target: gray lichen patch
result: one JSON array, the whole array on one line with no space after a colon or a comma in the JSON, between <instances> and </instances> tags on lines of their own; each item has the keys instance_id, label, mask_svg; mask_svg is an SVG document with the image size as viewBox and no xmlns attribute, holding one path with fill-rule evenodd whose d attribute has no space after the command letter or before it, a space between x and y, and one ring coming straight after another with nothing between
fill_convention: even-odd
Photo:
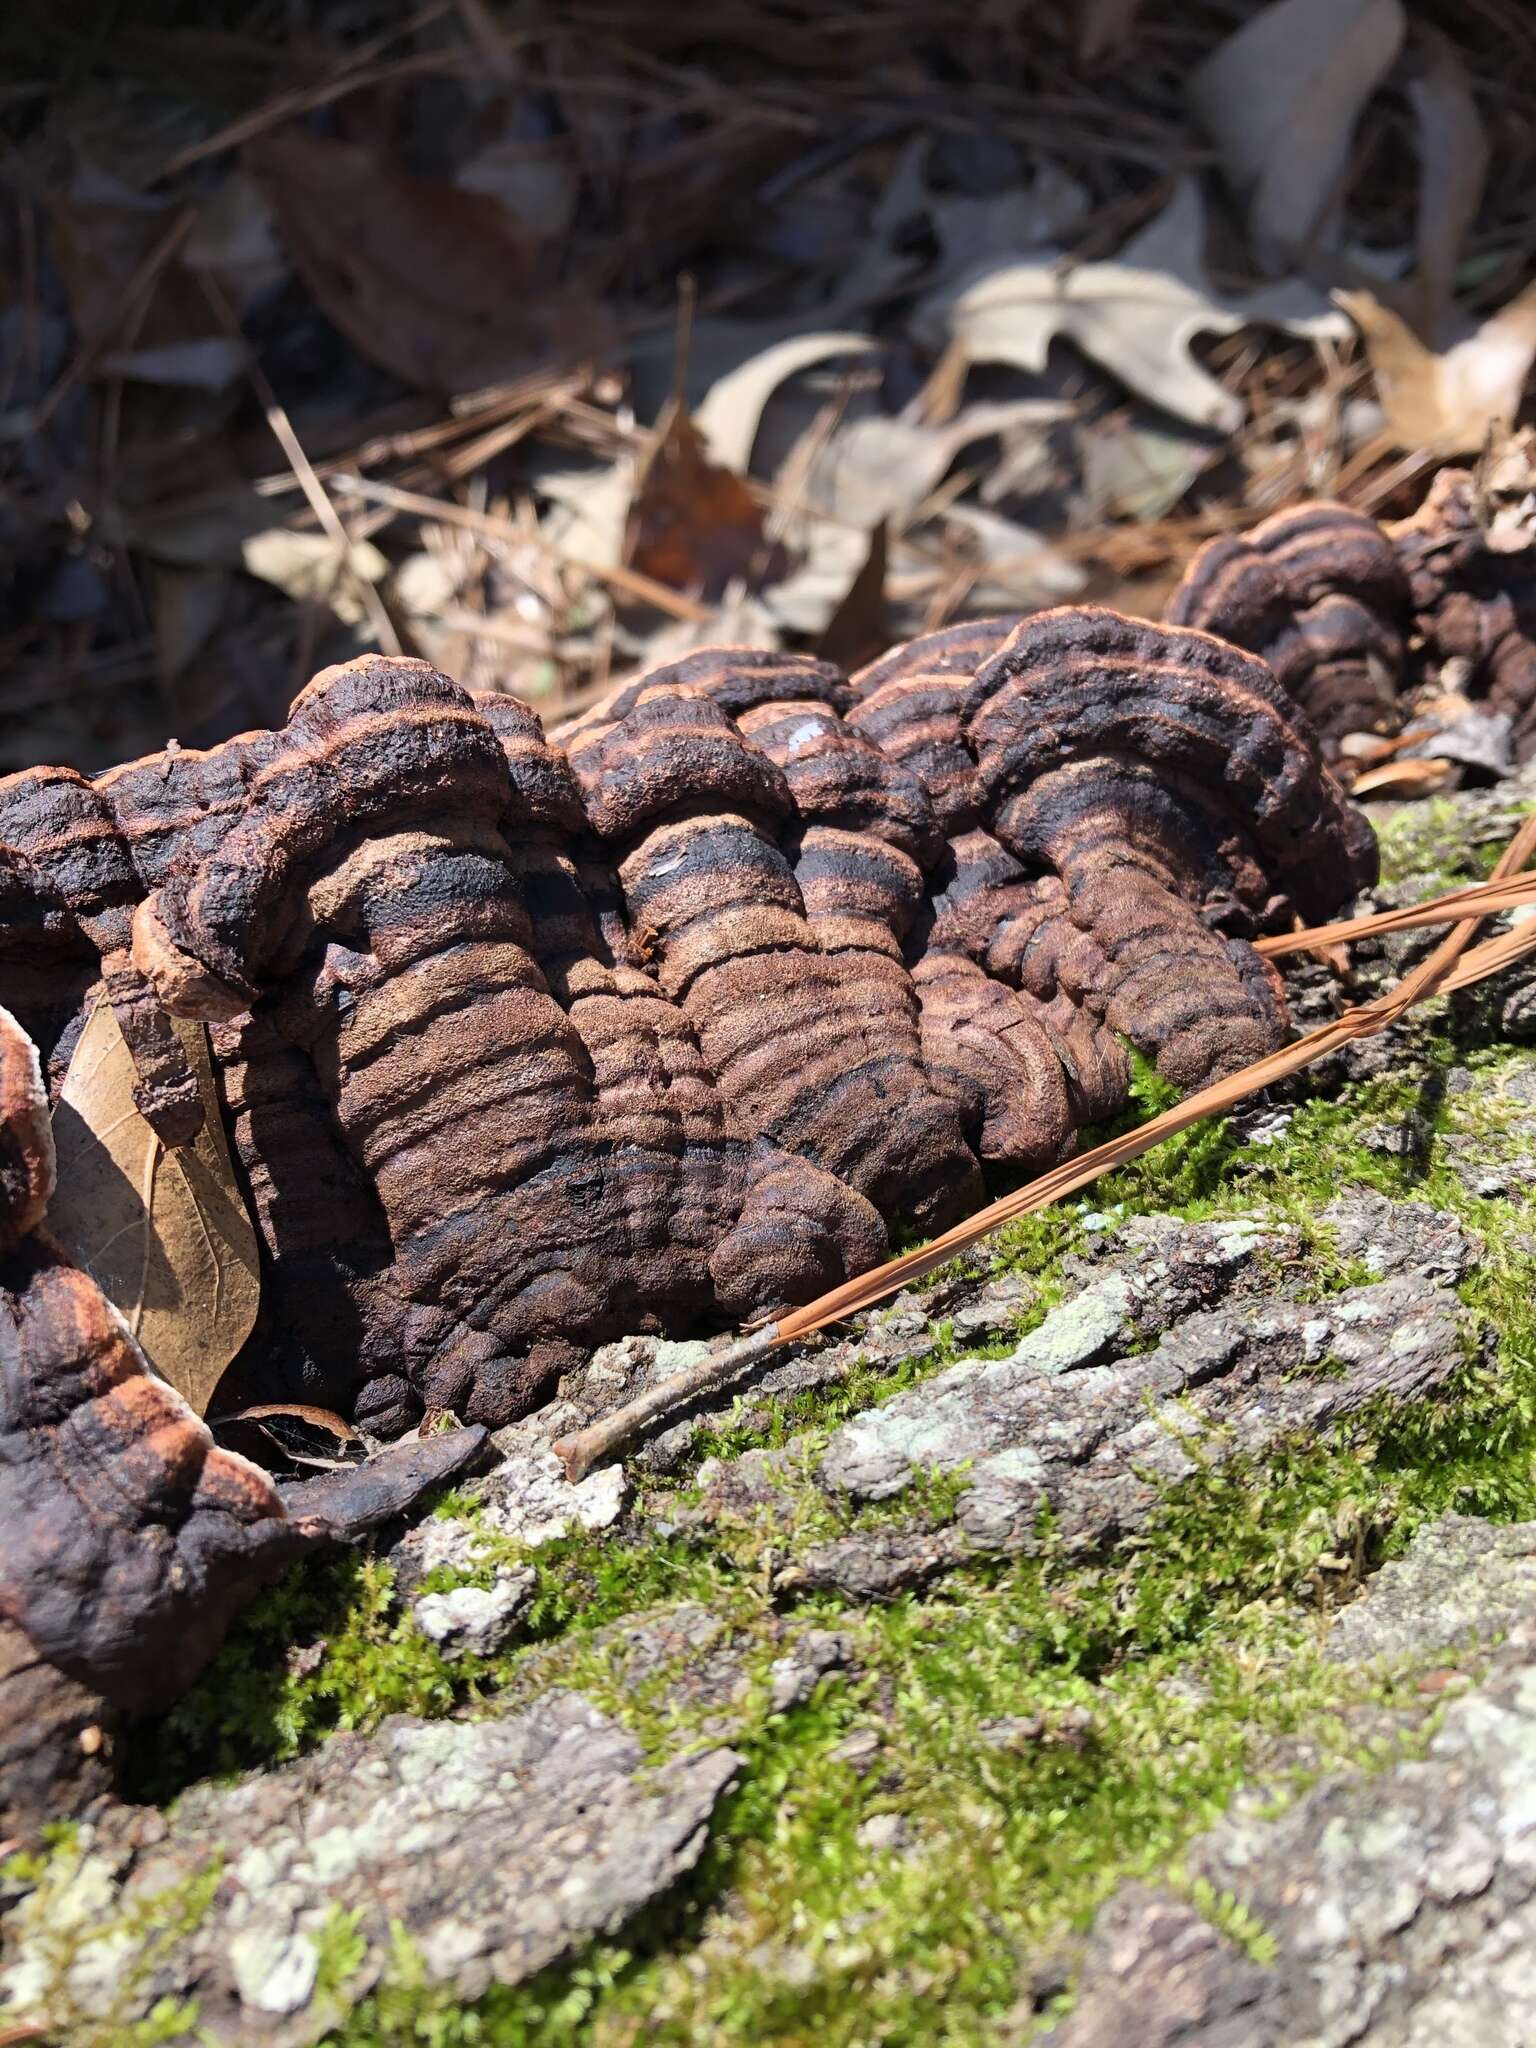
<instances>
[{"instance_id":1,"label":"gray lichen patch","mask_svg":"<svg viewBox=\"0 0 1536 2048\"><path fill-rule=\"evenodd\" d=\"M739 1754L717 1746L646 1772L639 1743L577 1695L553 1692L515 1717L433 1724L396 1717L367 1737L340 1737L310 1758L231 1788L202 1787L181 1802L173 1831L143 1815L121 1814L82 1837L68 1881L42 1884L18 1905L7 1930L15 1959L0 1976L9 2003L71 2040L145 2019L163 1999L196 1998L198 2039L281 2048L317 2040L339 2015L335 1995L318 1996L326 1931L338 1910L352 1916L357 1949L344 1991L348 2003L376 1985L402 1937L419 1956L428 1980L466 1998L527 1978L596 1933L614 1932L698 1861L715 1806L742 1766ZM221 1874L200 1918L170 1945L138 1932L145 1903L174 1896L217 1863ZM59 1943L61 1919L89 1940Z\"/></svg>"},{"instance_id":2,"label":"gray lichen patch","mask_svg":"<svg viewBox=\"0 0 1536 2048\"><path fill-rule=\"evenodd\" d=\"M462 1585L438 1594L425 1594L415 1601L412 1612L416 1627L448 1657L467 1655L490 1657L502 1648L531 1601L537 1582L532 1570L498 1571L489 1587Z\"/></svg>"},{"instance_id":3,"label":"gray lichen patch","mask_svg":"<svg viewBox=\"0 0 1536 2048\"><path fill-rule=\"evenodd\" d=\"M1494 1524L1478 1518L1452 1515L1420 1530L1401 1558L1387 1561L1371 1580L1367 1595L1342 1610L1332 1625L1325 1651L1330 1658L1357 1664L1374 1659L1421 1660L1428 1649L1450 1651L1486 1643L1536 1614L1536 1523Z\"/></svg>"},{"instance_id":4,"label":"gray lichen patch","mask_svg":"<svg viewBox=\"0 0 1536 2048\"><path fill-rule=\"evenodd\" d=\"M1234 2048L1291 2048L1300 2041L1380 2048L1522 2048L1536 2007L1536 1859L1531 1840L1536 1801L1536 1587L1531 1564L1533 1534L1460 1519L1428 1532L1336 1625L1329 1652L1344 1660L1486 1632L1473 1609L1490 1566L1494 1621L1520 1617L1484 1682L1450 1697L1422 1752L1374 1771L1331 1772L1276 1817L1257 1787L1214 1830L1190 1844L1180 1861L1178 1892L1131 1885L1100 1913L1081 1966L1072 2016L1042 2038L1053 2048Z\"/></svg>"},{"instance_id":5,"label":"gray lichen patch","mask_svg":"<svg viewBox=\"0 0 1536 2048\"><path fill-rule=\"evenodd\" d=\"M1130 1249L1002 1359L963 1361L908 1393L851 1420L831 1440L820 1469L826 1484L872 1501L898 1494L922 1471L964 1474L955 1519L973 1545L1015 1551L1031 1548L1044 1511L1069 1545L1095 1545L1142 1525L1170 1486L1238 1454L1253 1458L1281 1436L1326 1429L1377 1399L1419 1399L1448 1378L1462 1360L1458 1303L1445 1287L1421 1271L1407 1272L1312 1303L1235 1286L1260 1249L1280 1253L1283 1241L1244 1221L1176 1228L1167 1218L1125 1231ZM1466 1246L1452 1220L1424 1213L1449 1278L1465 1263ZM1126 1338L1155 1332L1153 1348L1126 1355ZM1340 1204L1335 1218L1352 1229L1352 1211ZM1195 1305L1234 1293L1219 1309ZM810 1562L827 1572L825 1553Z\"/></svg>"}]
</instances>

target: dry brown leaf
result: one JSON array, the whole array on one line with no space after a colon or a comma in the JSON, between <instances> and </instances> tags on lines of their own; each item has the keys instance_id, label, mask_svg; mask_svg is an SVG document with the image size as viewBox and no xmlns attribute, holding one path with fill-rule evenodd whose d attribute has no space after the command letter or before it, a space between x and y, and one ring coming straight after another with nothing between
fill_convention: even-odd
<instances>
[{"instance_id":1,"label":"dry brown leaf","mask_svg":"<svg viewBox=\"0 0 1536 2048\"><path fill-rule=\"evenodd\" d=\"M344 562L339 547L325 534L274 527L249 537L242 545L242 565L249 574L280 589L297 603L326 604L348 624L359 624L367 614L358 594L358 583L379 583L389 572L389 562L371 542L362 539L349 544Z\"/></svg>"},{"instance_id":2,"label":"dry brown leaf","mask_svg":"<svg viewBox=\"0 0 1536 2048\"><path fill-rule=\"evenodd\" d=\"M250 146L248 164L272 205L287 249L322 310L363 355L412 384L437 390L456 391L523 373L545 362L596 361L609 353L612 329L601 309L584 293L547 277L544 247L495 198L450 184L410 178L383 167L365 150L293 131Z\"/></svg>"},{"instance_id":3,"label":"dry brown leaf","mask_svg":"<svg viewBox=\"0 0 1536 2048\"><path fill-rule=\"evenodd\" d=\"M1335 298L1361 330L1393 444L1407 451L1450 456L1482 448L1492 427L1513 424L1536 350L1536 285L1531 285L1489 319L1440 354L1427 347L1400 316L1367 291L1337 292Z\"/></svg>"},{"instance_id":4,"label":"dry brown leaf","mask_svg":"<svg viewBox=\"0 0 1536 2048\"><path fill-rule=\"evenodd\" d=\"M343 1470L362 1462L367 1453L360 1433L332 1411L306 1403L262 1403L210 1419L210 1427L221 1446L239 1453L265 1468L279 1471L311 1467L326 1470Z\"/></svg>"},{"instance_id":5,"label":"dry brown leaf","mask_svg":"<svg viewBox=\"0 0 1536 2048\"><path fill-rule=\"evenodd\" d=\"M816 644L816 653L848 673L860 668L891 643L885 593L888 558L888 523L883 520L870 532L868 554Z\"/></svg>"},{"instance_id":6,"label":"dry brown leaf","mask_svg":"<svg viewBox=\"0 0 1536 2048\"><path fill-rule=\"evenodd\" d=\"M1310 285L1296 277L1233 296L1216 291L1205 269L1206 221L1201 191L1194 179L1182 179L1165 209L1112 258L1065 267L1059 252L1035 251L1014 261L994 254L952 276L918 303L909 321L915 338L938 354L956 339L971 363L1006 362L1035 376L1045 369L1052 342L1065 338L1141 396L1182 419L1232 433L1243 423L1246 407L1193 356L1190 345L1199 334L1231 334L1244 325L1268 325L1313 339L1343 335L1343 324Z\"/></svg>"},{"instance_id":7,"label":"dry brown leaf","mask_svg":"<svg viewBox=\"0 0 1536 2048\"><path fill-rule=\"evenodd\" d=\"M1350 788L1355 798L1371 794L1389 797L1411 797L1433 794L1446 787L1456 774L1456 763L1438 758L1400 758L1369 769L1357 777Z\"/></svg>"},{"instance_id":8,"label":"dry brown leaf","mask_svg":"<svg viewBox=\"0 0 1536 2048\"><path fill-rule=\"evenodd\" d=\"M260 1293L258 1248L225 1145L203 1026L179 1019L175 1025L198 1076L206 1110L203 1127L192 1145L169 1151L132 1104L136 1070L109 1003L99 999L76 1046L53 1116L59 1183L47 1217L47 1229L74 1261L90 1273L122 1315L154 1368L202 1415L219 1380L255 1325Z\"/></svg>"},{"instance_id":9,"label":"dry brown leaf","mask_svg":"<svg viewBox=\"0 0 1536 2048\"><path fill-rule=\"evenodd\" d=\"M815 331L786 337L744 360L719 377L694 410L694 422L719 461L744 474L748 469L764 414L774 393L793 377L835 358L877 354L879 345L871 336L851 331Z\"/></svg>"},{"instance_id":10,"label":"dry brown leaf","mask_svg":"<svg viewBox=\"0 0 1536 2048\"><path fill-rule=\"evenodd\" d=\"M1348 157L1356 117L1401 50L1406 23L1401 0L1276 0L1225 40L1194 74L1189 85L1192 104L1216 144L1226 176L1247 209L1251 240L1261 261L1272 270L1284 269L1307 248L1336 194Z\"/></svg>"},{"instance_id":11,"label":"dry brown leaf","mask_svg":"<svg viewBox=\"0 0 1536 2048\"><path fill-rule=\"evenodd\" d=\"M784 551L765 541L763 512L743 478L710 460L706 443L685 406L674 398L658 420L655 445L636 486L627 521L623 555L625 565L662 584L713 600L738 578L757 584L784 568Z\"/></svg>"}]
</instances>

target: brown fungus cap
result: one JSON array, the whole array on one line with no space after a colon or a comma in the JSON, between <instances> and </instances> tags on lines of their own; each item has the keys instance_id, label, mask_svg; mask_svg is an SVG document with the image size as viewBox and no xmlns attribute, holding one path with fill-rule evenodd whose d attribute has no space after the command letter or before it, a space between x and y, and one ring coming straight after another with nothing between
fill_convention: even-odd
<instances>
[{"instance_id":1,"label":"brown fungus cap","mask_svg":"<svg viewBox=\"0 0 1536 2048\"><path fill-rule=\"evenodd\" d=\"M141 892L137 870L110 808L85 778L66 768L39 768L0 779L0 838L26 856L97 955L100 975L137 1071L135 1104L167 1145L188 1143L202 1125L203 1109L198 1083L164 1008L132 957L133 917Z\"/></svg>"},{"instance_id":2,"label":"brown fungus cap","mask_svg":"<svg viewBox=\"0 0 1536 2048\"><path fill-rule=\"evenodd\" d=\"M931 842L920 795L909 783L898 789L825 701L774 697L732 721L714 693L741 696L739 651L726 648L655 672L613 700L614 724L588 727L570 745L593 828L615 849L628 920L664 990L687 1010L737 1128L849 1184L885 1213L948 1216L973 1196L976 1170L955 1116L924 1070L916 1023L916 998L900 961L900 939L922 879L911 856L871 831L847 830L879 810L899 840L902 797L911 808L905 837ZM846 823L824 827L797 809L793 777L744 728L765 716L793 757L795 723L815 745L797 756L809 795Z\"/></svg>"},{"instance_id":3,"label":"brown fungus cap","mask_svg":"<svg viewBox=\"0 0 1536 2048\"><path fill-rule=\"evenodd\" d=\"M1026 620L966 694L965 733L977 759L979 789L995 835L1024 864L1061 877L1073 922L1091 935L1107 967L1096 996L1108 1021L1152 1053L1180 1086L1197 1085L1261 1055L1277 1043L1285 1022L1278 991L1249 947L1220 933L1244 924L1254 931L1293 911L1320 918L1365 885L1374 873L1374 840L1319 759L1315 745L1264 662L1206 633L1160 628L1099 608L1069 606Z\"/></svg>"},{"instance_id":4,"label":"brown fungus cap","mask_svg":"<svg viewBox=\"0 0 1536 2048\"><path fill-rule=\"evenodd\" d=\"M848 715L850 724L892 761L920 780L945 833L964 831L979 821L979 799L974 780L974 761L965 744L961 727L965 691L975 673L1006 641L1018 620L999 618L964 623L923 635L890 651L853 678L859 700Z\"/></svg>"},{"instance_id":5,"label":"brown fungus cap","mask_svg":"<svg viewBox=\"0 0 1536 2048\"><path fill-rule=\"evenodd\" d=\"M1398 717L1397 699L1403 676L1408 583L1390 541L1374 521L1344 505L1321 500L1277 514L1242 536L1222 536L1206 544L1191 561L1165 610L1166 622L1205 629L1263 657L1327 742L1351 731L1391 728Z\"/></svg>"}]
</instances>

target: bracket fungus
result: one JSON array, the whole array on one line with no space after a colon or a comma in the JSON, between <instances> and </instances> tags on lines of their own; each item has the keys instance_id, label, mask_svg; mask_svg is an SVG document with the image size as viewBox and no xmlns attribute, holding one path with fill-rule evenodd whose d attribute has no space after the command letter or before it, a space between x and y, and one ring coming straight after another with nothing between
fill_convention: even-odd
<instances>
[{"instance_id":1,"label":"bracket fungus","mask_svg":"<svg viewBox=\"0 0 1536 2048\"><path fill-rule=\"evenodd\" d=\"M1246 940L1297 916L1313 919L1375 878L1375 837L1322 765L1310 733L1265 662L1204 632L1159 628L1105 609L1069 606L1028 618L978 671L965 696L962 731L977 762L977 784L992 833L1019 861L1060 881L1062 897L1043 896L1042 940L1064 918L1093 941L1094 958L1056 947L1056 986L1138 1045L1180 1087L1195 1087L1257 1059L1280 1042L1286 1024L1281 986Z\"/></svg>"},{"instance_id":2,"label":"bracket fungus","mask_svg":"<svg viewBox=\"0 0 1536 2048\"><path fill-rule=\"evenodd\" d=\"M111 1728L124 1716L169 1704L212 1656L238 1608L305 1551L349 1538L405 1510L424 1490L452 1476L480 1453L484 1433L469 1429L394 1448L369 1465L283 1490L258 1466L222 1447L176 1391L153 1373L128 1326L88 1273L72 1265L46 1232L56 1166L47 1092L37 1048L10 1011L0 1008L0 1525L0 1837L25 1836L111 1790Z\"/></svg>"},{"instance_id":3,"label":"bracket fungus","mask_svg":"<svg viewBox=\"0 0 1536 2048\"><path fill-rule=\"evenodd\" d=\"M0 1833L24 1828L103 1789L101 1725L117 1712L169 1701L216 1648L229 1618L246 1596L324 1532L317 1522L289 1518L268 1475L221 1449L176 1393L151 1375L126 1326L89 1277L69 1264L41 1230L55 1168L46 1089L36 1048L13 1016L0 1008L0 1498L6 1539L0 1550Z\"/></svg>"},{"instance_id":4,"label":"bracket fungus","mask_svg":"<svg viewBox=\"0 0 1536 2048\"><path fill-rule=\"evenodd\" d=\"M95 983L132 1012L150 1079L173 1013L208 1024L218 1095L264 1254L263 1314L222 1389L221 1404L306 1398L396 1437L431 1409L494 1426L527 1411L558 1372L608 1337L777 1313L879 1262L891 1222L940 1223L977 1203L984 1163L1045 1167L1126 1100L1129 1041L1185 1086L1231 1071L1278 1040L1285 1020L1277 986L1246 940L1339 905L1370 876L1371 842L1263 660L1209 637L1075 608L947 629L899 648L850 680L809 656L711 648L638 678L553 737L513 698L467 693L423 662L369 655L315 677L281 727L195 754L174 747L94 780L37 770L1 786L0 948L55 1085Z\"/></svg>"},{"instance_id":5,"label":"bracket fungus","mask_svg":"<svg viewBox=\"0 0 1536 2048\"><path fill-rule=\"evenodd\" d=\"M1327 743L1354 732L1394 728L1404 667L1409 598L1407 578L1391 542L1375 521L1343 505L1322 500L1277 514L1242 536L1221 536L1202 547L1189 564L1164 613L1167 624L1202 628L1263 657Z\"/></svg>"},{"instance_id":6,"label":"bracket fungus","mask_svg":"<svg viewBox=\"0 0 1536 2048\"><path fill-rule=\"evenodd\" d=\"M64 1005L50 1049L55 1062L64 1057L83 1021L85 985L101 979L138 1073L134 1100L165 1144L182 1144L197 1133L203 1114L198 1084L166 1014L131 957L132 919L142 892L136 870L106 802L85 778L66 768L40 768L0 778L0 841L12 850L10 879L21 882L20 865L30 866L34 915L52 910L55 927L66 924L76 944L76 963L89 962L84 974L44 975L40 995L53 1006Z\"/></svg>"},{"instance_id":7,"label":"bracket fungus","mask_svg":"<svg viewBox=\"0 0 1536 2048\"><path fill-rule=\"evenodd\" d=\"M1523 761L1536 754L1536 557L1529 514L1529 458L1523 462L1526 508L1520 520L1503 523L1485 499L1479 475L1461 470L1441 470L1419 511L1396 530L1396 548L1408 585L1414 625L1427 648L1455 675L1466 695L1486 695L1494 710L1510 717L1516 757Z\"/></svg>"},{"instance_id":8,"label":"bracket fungus","mask_svg":"<svg viewBox=\"0 0 1536 2048\"><path fill-rule=\"evenodd\" d=\"M1446 698L1481 699L1510 721L1515 757L1529 760L1536 748L1536 446L1527 432L1490 449L1475 470L1442 469L1414 515L1387 527L1346 506L1325 501L1291 508L1242 533L1210 540L1192 559L1165 609L1166 624L1206 629L1264 658L1322 738L1330 757L1348 734L1392 734L1405 722L1420 684L1432 686L1431 715L1444 717Z\"/></svg>"}]
</instances>

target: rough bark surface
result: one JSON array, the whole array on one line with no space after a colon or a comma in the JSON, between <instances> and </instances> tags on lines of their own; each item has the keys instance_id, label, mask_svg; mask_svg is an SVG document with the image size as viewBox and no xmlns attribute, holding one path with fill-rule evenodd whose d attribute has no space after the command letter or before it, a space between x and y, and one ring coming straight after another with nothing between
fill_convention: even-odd
<instances>
[{"instance_id":1,"label":"rough bark surface","mask_svg":"<svg viewBox=\"0 0 1536 2048\"><path fill-rule=\"evenodd\" d=\"M1045 2037L1055 2048L1109 2048L1131 2037L1151 2048L1286 2048L1300 2041L1379 2048L1517 2048L1530 2039L1532 1938L1536 1935L1536 1867L1530 1854L1529 1816L1536 1793L1536 1530L1454 1518L1427 1530L1333 1625L1327 1653L1347 1661L1457 1650L1509 1631L1484 1681L1450 1700L1423 1757L1375 1772L1330 1774L1275 1818L1264 1817L1261 1785L1185 1854L1186 1877L1243 1910L1268 1939L1269 1960L1256 1962L1181 1895L1131 1886L1101 1912L1083 1958L1073 2016Z\"/></svg>"},{"instance_id":2,"label":"rough bark surface","mask_svg":"<svg viewBox=\"0 0 1536 2048\"><path fill-rule=\"evenodd\" d=\"M640 1744L578 1695L556 1692L522 1713L470 1723L430 1723L394 1716L369 1737L339 1737L314 1757L233 1788L206 1787L183 1800L173 1830L151 1814L125 1815L80 1836L77 1867L68 1880L76 1898L112 1891L126 1909L174 1892L219 1857L223 1866L212 1912L169 1958L149 1956L127 2000L86 1961L54 1998L71 2000L76 2025L138 2017L163 1997L196 1992L203 2038L220 2043L292 2048L318 2040L339 2014L318 1983L321 1936L339 1909L356 1913L364 1960L345 1986L349 2002L367 1992L383 1973L396 1929L417 1947L429 1976L471 1998L495 1983L517 1984L597 1932L615 1929L697 1863L713 1810L743 1761L730 1748L714 1747L646 1772ZM36 1972L24 1953L0 1974L0 1991L24 2009L37 1996ZM25 1905L9 1930L24 1951L35 1934Z\"/></svg>"}]
</instances>

